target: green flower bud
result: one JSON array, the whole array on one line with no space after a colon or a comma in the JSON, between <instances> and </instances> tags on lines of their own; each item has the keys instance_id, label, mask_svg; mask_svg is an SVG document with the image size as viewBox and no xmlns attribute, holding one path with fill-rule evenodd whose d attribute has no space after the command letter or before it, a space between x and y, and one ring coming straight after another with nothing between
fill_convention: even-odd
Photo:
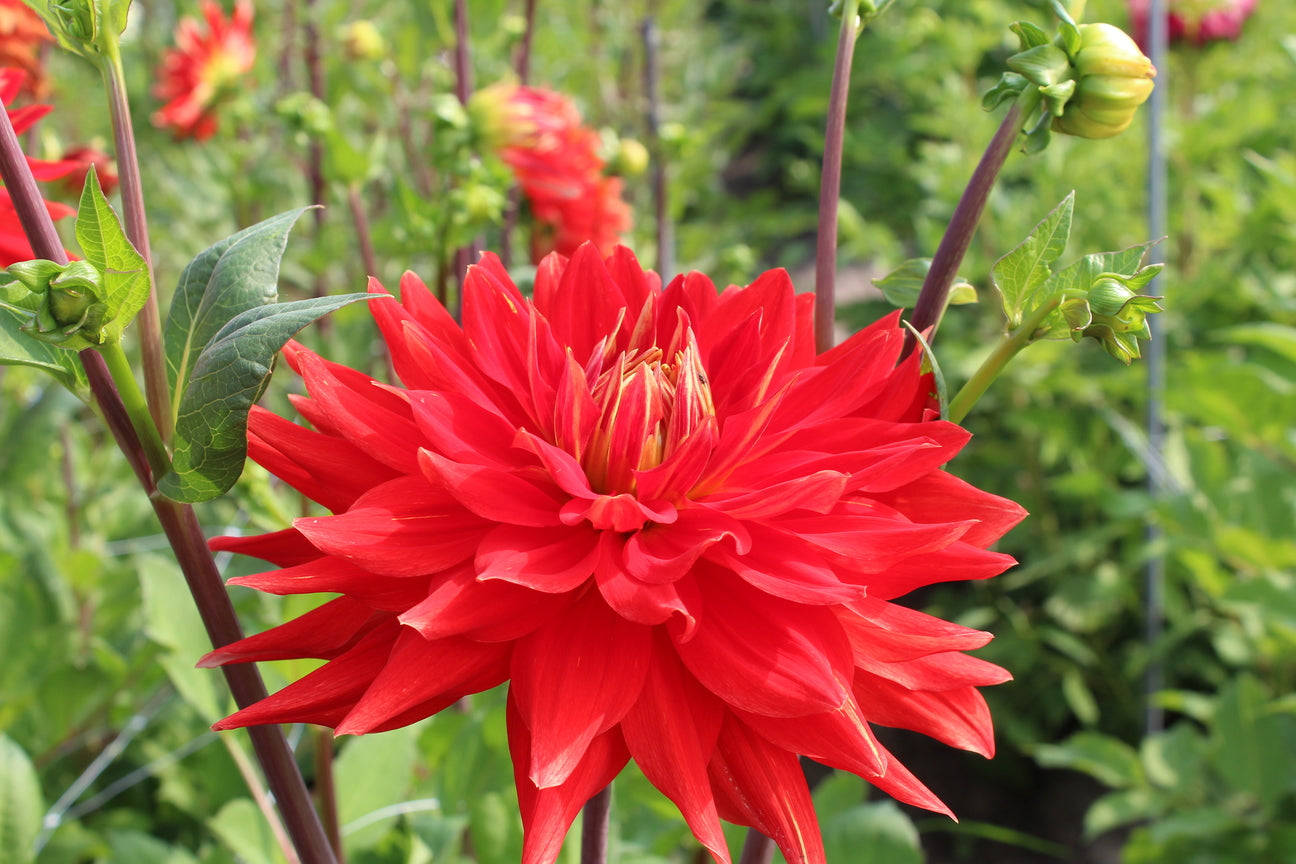
<instances>
[{"instance_id":1,"label":"green flower bud","mask_svg":"<svg viewBox=\"0 0 1296 864\"><path fill-rule=\"evenodd\" d=\"M1140 287L1161 269L1159 265L1153 265L1130 277L1112 273L1099 274L1085 295L1068 297L1061 302L1061 309L1069 327L1072 339L1078 343L1085 336L1096 339L1109 354L1127 365L1133 360L1141 356L1138 340L1151 338L1151 331L1147 321L1148 315L1161 311L1160 298L1136 294L1133 288Z\"/></svg>"},{"instance_id":2,"label":"green flower bud","mask_svg":"<svg viewBox=\"0 0 1296 864\"><path fill-rule=\"evenodd\" d=\"M105 338L102 331L108 315L108 307L100 298L102 291L102 276L90 262L79 261L63 266L47 261L29 261L16 264L8 268L8 273L30 291L35 304L28 302L15 304L29 312L30 317L19 329L42 341L77 350L102 344Z\"/></svg>"},{"instance_id":3,"label":"green flower bud","mask_svg":"<svg viewBox=\"0 0 1296 864\"><path fill-rule=\"evenodd\" d=\"M635 139L629 138L621 138L609 164L609 172L618 176L631 177L643 174L649 165L650 157L648 150L642 143Z\"/></svg>"},{"instance_id":4,"label":"green flower bud","mask_svg":"<svg viewBox=\"0 0 1296 864\"><path fill-rule=\"evenodd\" d=\"M1153 89L1156 70L1131 37L1114 26L1099 23L1080 26L1080 47L1071 58L1076 78L1075 90L1056 113L1051 126L1055 131L1087 138L1105 138L1114 136L1129 126L1138 108L1148 97Z\"/></svg>"},{"instance_id":5,"label":"green flower bud","mask_svg":"<svg viewBox=\"0 0 1296 864\"><path fill-rule=\"evenodd\" d=\"M387 46L383 37L373 22L367 19L350 22L341 30L341 40L347 59L356 60L379 61L387 56Z\"/></svg>"}]
</instances>

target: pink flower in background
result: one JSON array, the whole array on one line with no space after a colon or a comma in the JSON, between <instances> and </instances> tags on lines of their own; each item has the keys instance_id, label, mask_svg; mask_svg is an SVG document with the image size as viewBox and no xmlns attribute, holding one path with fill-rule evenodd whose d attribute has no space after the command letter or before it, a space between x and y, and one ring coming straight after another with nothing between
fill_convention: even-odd
<instances>
[{"instance_id":1,"label":"pink flower in background","mask_svg":"<svg viewBox=\"0 0 1296 864\"><path fill-rule=\"evenodd\" d=\"M1167 0L1169 38L1171 42L1186 42L1200 46L1212 41L1223 40L1236 40L1246 19L1254 12L1257 0ZM1142 46L1147 47L1150 0L1128 0L1135 39Z\"/></svg>"},{"instance_id":2,"label":"pink flower in background","mask_svg":"<svg viewBox=\"0 0 1296 864\"><path fill-rule=\"evenodd\" d=\"M488 138L510 166L538 224L532 236L532 259L537 262L551 251L570 257L583 242L592 242L607 256L633 222L629 206L621 199L621 180L604 175L605 163L599 152L601 139L596 131L583 125L579 111L568 97L550 90L499 83L476 93L472 99L474 112L481 118Z\"/></svg>"},{"instance_id":3,"label":"pink flower in background","mask_svg":"<svg viewBox=\"0 0 1296 864\"><path fill-rule=\"evenodd\" d=\"M240 78L252 68L255 58L255 49L251 29L253 10L250 0L237 0L232 17L227 18L217 3L205 0L202 9L207 27L188 17L180 22L175 35L176 47L168 50L157 72L155 95L167 102L153 117L154 125L171 129L177 138L192 137L199 140L209 138L217 129L216 109Z\"/></svg>"},{"instance_id":4,"label":"pink flower in background","mask_svg":"<svg viewBox=\"0 0 1296 864\"><path fill-rule=\"evenodd\" d=\"M857 774L902 801L948 814L943 804L876 740L872 724L912 729L989 757L995 748L989 713L977 687L1008 680L1007 671L965 653L991 637L896 604L892 600L930 583L991 577L1013 562L988 548L1025 514L1011 501L977 490L943 470L970 435L933 415L930 380L917 353L901 360L905 334L895 312L822 355L815 355L811 296L797 295L783 270L721 292L701 273L678 277L666 288L622 246L605 259L587 242L569 259L551 254L538 267L532 301L489 254L466 274L460 325L414 275L405 274L399 304L372 280L373 312L404 387L388 386L294 344L285 353L310 395L292 398L310 429L258 408L251 414L249 453L259 464L332 512L262 536L217 538L211 546L260 557L281 568L231 581L275 594L341 594L294 621L211 652L201 666L291 658L322 658L323 667L216 726L309 721L352 735L393 729L437 713L467 695L508 683L508 732L525 835L523 864L552 863L579 808L632 759L675 805L716 862L731 862L719 820L752 826L773 838L792 864L824 864L823 849L799 754Z\"/></svg>"}]
</instances>

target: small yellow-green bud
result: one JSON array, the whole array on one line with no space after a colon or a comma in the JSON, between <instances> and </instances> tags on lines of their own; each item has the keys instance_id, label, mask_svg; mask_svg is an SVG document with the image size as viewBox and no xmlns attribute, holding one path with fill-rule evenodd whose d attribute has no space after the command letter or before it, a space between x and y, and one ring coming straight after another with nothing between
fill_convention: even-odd
<instances>
[{"instance_id":1,"label":"small yellow-green bud","mask_svg":"<svg viewBox=\"0 0 1296 864\"><path fill-rule=\"evenodd\" d=\"M1087 138L1105 138L1114 136L1129 126L1138 108L1148 97L1153 89L1156 70L1131 37L1112 25L1098 23L1079 26L1081 45L1071 59L1076 75L1075 91L1065 103L1062 113L1054 117L1052 126L1055 131Z\"/></svg>"},{"instance_id":2,"label":"small yellow-green bud","mask_svg":"<svg viewBox=\"0 0 1296 864\"><path fill-rule=\"evenodd\" d=\"M616 175L630 177L641 175L647 169L650 159L648 150L641 142L632 138L621 138L609 166L610 172Z\"/></svg>"},{"instance_id":3,"label":"small yellow-green bud","mask_svg":"<svg viewBox=\"0 0 1296 864\"><path fill-rule=\"evenodd\" d=\"M348 23L341 31L341 41L347 58L351 60L378 61L387 56L387 46L383 37L374 23L366 18Z\"/></svg>"}]
</instances>

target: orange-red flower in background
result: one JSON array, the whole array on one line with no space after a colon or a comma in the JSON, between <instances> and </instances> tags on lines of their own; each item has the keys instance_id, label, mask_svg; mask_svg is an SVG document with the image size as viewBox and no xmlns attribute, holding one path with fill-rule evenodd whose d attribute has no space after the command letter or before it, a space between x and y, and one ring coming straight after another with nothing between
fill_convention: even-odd
<instances>
[{"instance_id":1,"label":"orange-red flower in background","mask_svg":"<svg viewBox=\"0 0 1296 864\"><path fill-rule=\"evenodd\" d=\"M76 167L64 180L63 187L72 196L80 196L89 169L93 166L100 186L105 195L110 195L117 187L119 180L116 170L115 160L96 146L80 146L67 151L63 157L63 161L75 163Z\"/></svg>"},{"instance_id":2,"label":"orange-red flower in background","mask_svg":"<svg viewBox=\"0 0 1296 864\"><path fill-rule=\"evenodd\" d=\"M154 94L167 102L152 118L155 125L171 129L177 138L192 137L199 140L207 139L217 130L217 107L255 63L255 48L251 29L253 10L251 0L236 0L233 14L228 19L214 0L204 0L202 9L207 27L190 18L183 19L177 28L174 48L168 50L158 70Z\"/></svg>"},{"instance_id":3,"label":"orange-red flower in background","mask_svg":"<svg viewBox=\"0 0 1296 864\"><path fill-rule=\"evenodd\" d=\"M43 46L53 41L53 37L38 14L20 0L0 0L0 67L21 69L27 76L23 85L24 92L41 99L45 89L42 56Z\"/></svg>"},{"instance_id":4,"label":"orange-red flower in background","mask_svg":"<svg viewBox=\"0 0 1296 864\"><path fill-rule=\"evenodd\" d=\"M36 257L23 231L19 218L7 191L0 187L0 267L7 267L15 262L30 260ZM43 181L65 177L77 169L77 163L69 160L50 161L35 159L29 156L27 161L36 180ZM52 109L47 105L29 105L15 109L6 108L16 133L23 134ZM0 69L0 98L7 107L24 87L26 74L22 69ZM46 208L52 219L61 219L75 214L75 210L63 204L45 201Z\"/></svg>"},{"instance_id":5,"label":"orange-red flower in background","mask_svg":"<svg viewBox=\"0 0 1296 864\"><path fill-rule=\"evenodd\" d=\"M485 135L511 169L538 225L532 234L532 259L537 262L551 251L570 257L583 242L592 242L606 256L632 224L631 210L621 197L621 180L605 175L599 133L583 125L579 111L568 97L550 90L503 83L483 89L473 96L471 107L485 128Z\"/></svg>"},{"instance_id":6,"label":"orange-red flower in background","mask_svg":"<svg viewBox=\"0 0 1296 864\"><path fill-rule=\"evenodd\" d=\"M904 802L948 813L942 803L877 741L869 724L908 728L989 756L995 748L989 713L976 687L1006 681L1007 671L962 652L985 645L990 636L890 602L924 584L995 576L1013 561L988 549L1024 511L941 470L970 437L961 427L933 417L930 375L922 375L918 353L902 360L905 333L896 312L816 357L810 295L797 295L783 270L719 293L701 273L678 277L664 288L621 246L605 259L587 243L570 259L551 254L537 269L533 300L523 296L490 254L466 274L461 326L412 273L402 278L399 304L371 280L372 306L404 388L387 386L293 344L286 355L310 394L294 402L311 429L254 408L248 437L251 457L335 515L303 518L275 534L213 540L212 548L252 554L282 568L231 581L278 594L328 592L342 595L300 618L210 653L201 665L306 657L328 661L305 678L216 724L220 728L279 722L317 722L344 734L375 732L416 722L471 694L508 682L508 731L525 834L523 864L552 863L578 809L632 759L673 803L717 863L731 862L719 820L752 826L776 840L791 864L824 864L824 852L798 753L857 774Z\"/></svg>"}]
</instances>

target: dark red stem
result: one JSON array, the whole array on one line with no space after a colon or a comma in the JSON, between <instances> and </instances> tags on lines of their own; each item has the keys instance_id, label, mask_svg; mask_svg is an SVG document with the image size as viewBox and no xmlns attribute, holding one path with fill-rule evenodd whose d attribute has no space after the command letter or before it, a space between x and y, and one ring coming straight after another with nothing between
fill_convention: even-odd
<instances>
[{"instance_id":1,"label":"dark red stem","mask_svg":"<svg viewBox=\"0 0 1296 864\"><path fill-rule=\"evenodd\" d=\"M814 326L816 349L820 354L832 347L834 339L835 299L835 280L837 261L838 211L839 206L846 113L852 60L858 29L853 22L844 21L839 33L825 134L825 146L821 179L816 256L815 306Z\"/></svg>"},{"instance_id":2,"label":"dark red stem","mask_svg":"<svg viewBox=\"0 0 1296 864\"><path fill-rule=\"evenodd\" d=\"M674 259L673 225L669 214L667 173L664 153L660 137L660 108L658 54L660 41L654 18L650 16L645 18L641 26L641 34L644 50L644 85L647 104L647 126L649 151L652 157L652 184L657 234L657 271L664 284L673 277Z\"/></svg>"},{"instance_id":3,"label":"dark red stem","mask_svg":"<svg viewBox=\"0 0 1296 864\"><path fill-rule=\"evenodd\" d=\"M941 316L958 269L967 251L996 179L1007 159L1021 127L1021 107L1014 102L978 164L957 206L933 259L914 309L911 323L920 333L937 322ZM911 335L906 343L911 350L913 343Z\"/></svg>"},{"instance_id":4,"label":"dark red stem","mask_svg":"<svg viewBox=\"0 0 1296 864\"><path fill-rule=\"evenodd\" d=\"M584 807L583 812L581 843L581 864L604 864L607 860L608 836L611 796L610 784L589 800Z\"/></svg>"},{"instance_id":5,"label":"dark red stem","mask_svg":"<svg viewBox=\"0 0 1296 864\"><path fill-rule=\"evenodd\" d=\"M241 628L192 508L157 495L155 481L142 444L101 355L91 348L79 353L92 393L106 423L148 496L175 554L213 645L219 647L242 638ZM258 760L279 805L284 821L303 864L336 864L289 746L278 726L262 726L249 729ZM66 264L66 255L28 167L7 112L0 110L0 174L36 256ZM230 666L222 670L237 704L242 708L263 699L267 694L258 672L251 666Z\"/></svg>"},{"instance_id":6,"label":"dark red stem","mask_svg":"<svg viewBox=\"0 0 1296 864\"><path fill-rule=\"evenodd\" d=\"M738 864L770 864L773 858L775 845L770 838L754 829L750 829L747 834Z\"/></svg>"}]
</instances>

